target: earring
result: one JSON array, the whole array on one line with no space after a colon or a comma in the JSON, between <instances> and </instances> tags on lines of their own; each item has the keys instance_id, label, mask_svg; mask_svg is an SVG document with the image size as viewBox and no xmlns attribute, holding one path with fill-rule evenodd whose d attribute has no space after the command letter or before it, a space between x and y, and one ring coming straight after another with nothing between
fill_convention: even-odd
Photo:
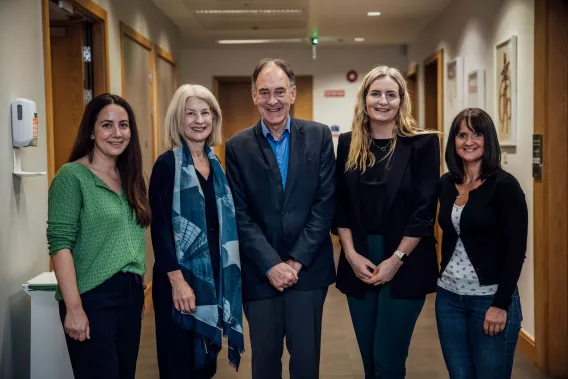
<instances>
[{"instance_id":1,"label":"earring","mask_svg":"<svg viewBox=\"0 0 568 379\"><path fill-rule=\"evenodd\" d=\"M90 135L90 139L92 139L93 141L94 137L94 134L91 133Z\"/></svg>"}]
</instances>

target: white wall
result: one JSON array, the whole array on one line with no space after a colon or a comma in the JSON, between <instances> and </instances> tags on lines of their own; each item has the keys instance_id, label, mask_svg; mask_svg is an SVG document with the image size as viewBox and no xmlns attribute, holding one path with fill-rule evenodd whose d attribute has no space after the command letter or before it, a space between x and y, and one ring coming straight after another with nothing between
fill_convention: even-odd
<instances>
[{"instance_id":1,"label":"white wall","mask_svg":"<svg viewBox=\"0 0 568 379\"><path fill-rule=\"evenodd\" d=\"M468 72L482 68L486 69L486 111L495 119L495 111L493 91L494 85L494 45L507 39L512 35L516 35L518 39L517 53L518 85L517 95L518 107L517 117L518 127L518 138L516 147L503 148L504 156L503 167L518 179L525 193L529 211L529 230L527 256L519 284L524 316L523 329L534 337L534 263L533 240L533 193L532 164L533 106L534 98L534 0L481 0L475 1L455 0L420 33L418 38L409 45L409 62L420 63L439 48L444 48L444 61L446 62L460 55L463 59L464 75L463 89L467 88L465 78ZM422 75L420 75L420 99L419 104L420 120L424 120L424 88ZM446 138L453 115L445 113L445 120Z\"/></svg>"},{"instance_id":2,"label":"white wall","mask_svg":"<svg viewBox=\"0 0 568 379\"><path fill-rule=\"evenodd\" d=\"M0 62L0 378L20 379L29 378L30 304L29 297L21 290L21 284L42 272L50 269L46 242L47 198L48 183L46 176L20 179L11 175L13 167L10 125L10 101L17 97L29 98L36 102L39 121L38 147L24 149L22 159L23 169L30 171L47 171L46 137L42 16L42 5L40 0L0 0L0 49L3 53ZM120 95L121 87L119 19L176 56L178 32L176 27L147 0L96 0L95 2L107 10L109 18L109 42L111 91Z\"/></svg>"},{"instance_id":3,"label":"white wall","mask_svg":"<svg viewBox=\"0 0 568 379\"><path fill-rule=\"evenodd\" d=\"M13 164L10 124L10 101L18 97L24 97L35 101L39 120L38 146L27 148L23 151L23 169L30 171L47 171L46 148L45 111L41 2L34 0L1 0L0 8L0 49L3 53L0 62L0 378L29 378L30 298L22 291L21 284L49 268L45 234L47 214L47 177L18 178L12 175Z\"/></svg>"},{"instance_id":4,"label":"white wall","mask_svg":"<svg viewBox=\"0 0 568 379\"><path fill-rule=\"evenodd\" d=\"M281 58L289 62L297 75L313 75L313 120L329 125L339 124L341 132L350 131L357 90L367 72L377 65L384 64L405 70L407 66L407 58L399 46L367 47L318 47L316 60L312 60L311 47L306 45L302 47L283 47L273 48L241 47L237 49L230 47L220 47L212 49L183 49L180 54L181 63L179 75L180 83L191 82L201 84L211 88L214 76L250 76L257 63L264 57ZM345 90L345 98L324 98L324 89L336 89ZM351 70L358 71L358 80L352 84L347 81L346 74Z\"/></svg>"}]
</instances>

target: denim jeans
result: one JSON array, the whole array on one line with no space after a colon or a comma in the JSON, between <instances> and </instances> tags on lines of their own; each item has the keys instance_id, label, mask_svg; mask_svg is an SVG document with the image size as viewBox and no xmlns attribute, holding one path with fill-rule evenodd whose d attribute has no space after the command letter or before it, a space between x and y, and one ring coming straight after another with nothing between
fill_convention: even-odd
<instances>
[{"instance_id":1,"label":"denim jeans","mask_svg":"<svg viewBox=\"0 0 568 379\"><path fill-rule=\"evenodd\" d=\"M519 295L516 290L512 297L512 302L507 313L507 319L505 329L495 336L489 336L485 334L483 328L485 315L492 303L494 296L469 296L459 295L438 287L436 299L436 316L440 341L447 368L451 379L500 379L511 378L514 356L522 321L522 313Z\"/></svg>"}]
</instances>

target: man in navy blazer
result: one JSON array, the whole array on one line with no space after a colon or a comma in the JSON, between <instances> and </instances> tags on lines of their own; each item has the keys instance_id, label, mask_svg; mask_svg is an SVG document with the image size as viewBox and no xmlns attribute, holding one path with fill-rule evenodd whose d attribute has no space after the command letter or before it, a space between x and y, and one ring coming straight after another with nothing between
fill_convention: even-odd
<instances>
[{"instance_id":1,"label":"man in navy blazer","mask_svg":"<svg viewBox=\"0 0 568 379\"><path fill-rule=\"evenodd\" d=\"M290 117L290 106L295 103L296 92L294 72L285 61L278 59L262 59L254 71L252 77L252 98L261 115L261 120L255 125L235 135L226 144L226 162L227 176L234 198L241 257L244 309L249 325L252 353L252 379L281 379L284 335L290 356L290 379L315 379L319 377L320 346L323 307L329 285L335 281L335 269L332 244L329 233L335 211L335 182L334 177L335 161L331 131L326 125Z\"/></svg>"}]
</instances>

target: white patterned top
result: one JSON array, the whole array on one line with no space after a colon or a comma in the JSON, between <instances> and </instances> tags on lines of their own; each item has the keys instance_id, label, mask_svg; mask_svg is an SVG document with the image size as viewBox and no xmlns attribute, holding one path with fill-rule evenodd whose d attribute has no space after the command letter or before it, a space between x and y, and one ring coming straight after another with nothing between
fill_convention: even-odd
<instances>
[{"instance_id":1,"label":"white patterned top","mask_svg":"<svg viewBox=\"0 0 568 379\"><path fill-rule=\"evenodd\" d=\"M479 281L477 274L465 250L462 240L458 237L454 252L450 260L438 281L438 286L459 295L474 295L478 296L487 295L494 295L497 291L498 285L492 285L482 286ZM452 212L452 223L458 235L460 235L460 223L462 212L465 207L454 204Z\"/></svg>"}]
</instances>

